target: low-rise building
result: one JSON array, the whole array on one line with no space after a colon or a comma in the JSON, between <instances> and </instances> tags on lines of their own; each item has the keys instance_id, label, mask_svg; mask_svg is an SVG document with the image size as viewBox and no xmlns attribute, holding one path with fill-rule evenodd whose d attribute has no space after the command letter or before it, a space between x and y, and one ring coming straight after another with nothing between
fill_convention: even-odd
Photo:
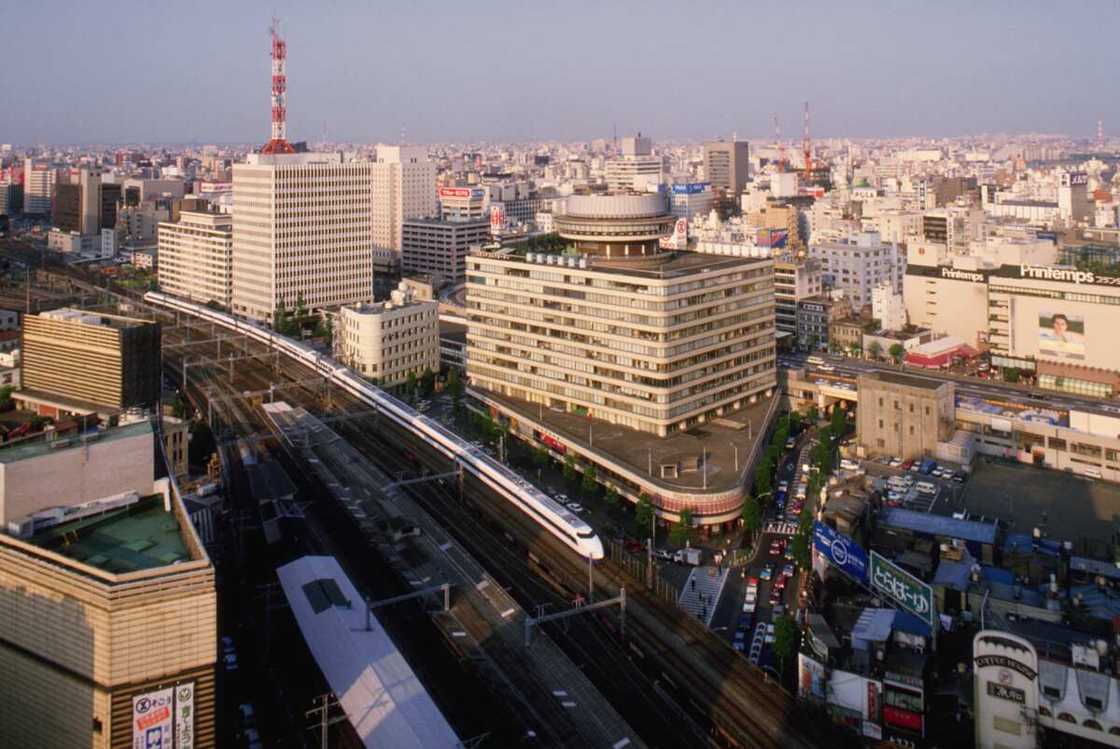
<instances>
[{"instance_id":1,"label":"low-rise building","mask_svg":"<svg viewBox=\"0 0 1120 749\"><path fill-rule=\"evenodd\" d=\"M870 456L890 455L907 459L935 455L939 443L951 440L954 429L955 403L955 388L953 382L937 382L905 374L881 372L861 375L858 380L857 433L860 447Z\"/></svg>"},{"instance_id":2,"label":"low-rise building","mask_svg":"<svg viewBox=\"0 0 1120 749\"><path fill-rule=\"evenodd\" d=\"M343 306L339 311L333 341L337 358L363 375L389 386L404 384L411 374L418 377L427 370L438 373L440 366L439 320L436 301L416 301L410 288L402 284L386 302Z\"/></svg>"},{"instance_id":3,"label":"low-rise building","mask_svg":"<svg viewBox=\"0 0 1120 749\"><path fill-rule=\"evenodd\" d=\"M798 345L807 350L820 350L829 348L830 326L837 320L848 317L851 313L851 308L846 299L829 296L818 295L798 300L796 318Z\"/></svg>"}]
</instances>

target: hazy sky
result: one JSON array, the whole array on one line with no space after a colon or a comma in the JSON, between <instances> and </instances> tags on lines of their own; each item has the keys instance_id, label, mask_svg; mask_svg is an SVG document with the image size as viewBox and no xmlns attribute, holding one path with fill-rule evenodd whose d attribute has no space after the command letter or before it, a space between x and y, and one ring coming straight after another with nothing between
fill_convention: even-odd
<instances>
[{"instance_id":1,"label":"hazy sky","mask_svg":"<svg viewBox=\"0 0 1120 749\"><path fill-rule=\"evenodd\" d=\"M267 140L269 128L269 19L276 12L289 43L289 138L397 142L404 127L408 141L582 139L641 130L657 138L770 134L776 112L787 138L800 138L801 101L810 100L815 136L955 135L999 131L1092 134L1101 115L1107 131L1119 132L1120 3L1040 0L919 0L760 2L753 0L592 0L330 2L326 0L191 2L100 0L3 2L3 62L0 66L0 141L20 144L94 142L242 142Z\"/></svg>"}]
</instances>

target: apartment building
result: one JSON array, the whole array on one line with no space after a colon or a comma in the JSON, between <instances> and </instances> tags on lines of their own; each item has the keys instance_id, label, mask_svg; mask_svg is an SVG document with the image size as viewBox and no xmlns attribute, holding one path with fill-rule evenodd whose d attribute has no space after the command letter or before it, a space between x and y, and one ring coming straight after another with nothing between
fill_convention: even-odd
<instances>
[{"instance_id":1,"label":"apartment building","mask_svg":"<svg viewBox=\"0 0 1120 749\"><path fill-rule=\"evenodd\" d=\"M372 230L373 246L380 250L388 250L399 256L402 246L403 222L408 219L435 216L438 212L436 189L436 164L428 159L427 149L420 146L395 146L378 144L376 154L376 160L371 167L372 179Z\"/></svg>"},{"instance_id":2,"label":"apartment building","mask_svg":"<svg viewBox=\"0 0 1120 749\"><path fill-rule=\"evenodd\" d=\"M466 270L466 260L472 246L477 247L490 241L490 222L488 218L456 221L432 218L408 219L403 223L401 272L425 274L439 279L439 285L453 285L463 282Z\"/></svg>"},{"instance_id":3,"label":"apartment building","mask_svg":"<svg viewBox=\"0 0 1120 749\"><path fill-rule=\"evenodd\" d=\"M776 328L779 333L797 334L797 321L798 301L820 295L823 291L820 266L816 260L790 255L784 255L774 258L774 286L776 321Z\"/></svg>"},{"instance_id":4,"label":"apartment building","mask_svg":"<svg viewBox=\"0 0 1120 749\"><path fill-rule=\"evenodd\" d=\"M158 400L160 392L160 324L155 322L68 308L24 316L21 338L22 389L39 394L47 394L86 404L117 409L152 405Z\"/></svg>"},{"instance_id":5,"label":"apartment building","mask_svg":"<svg viewBox=\"0 0 1120 749\"><path fill-rule=\"evenodd\" d=\"M389 387L407 382L409 374L419 376L427 370L438 372L440 368L438 302L416 300L411 288L404 283L392 292L390 300L382 303L344 306L340 309L334 339L335 354L338 359L361 374Z\"/></svg>"},{"instance_id":6,"label":"apartment building","mask_svg":"<svg viewBox=\"0 0 1120 749\"><path fill-rule=\"evenodd\" d=\"M41 442L0 449L0 622L0 746L121 748L132 747L215 747L215 668L217 645L217 604L214 569L193 528L176 489L157 455L154 424L145 421L76 438L69 444Z\"/></svg>"},{"instance_id":7,"label":"apartment building","mask_svg":"<svg viewBox=\"0 0 1120 749\"><path fill-rule=\"evenodd\" d=\"M809 255L820 262L824 281L833 288L842 290L854 309L858 310L872 303L872 293L874 288L885 282L896 292L901 293L907 255L896 244L883 244L876 232L865 232L851 235L847 241L818 243L810 246Z\"/></svg>"},{"instance_id":8,"label":"apartment building","mask_svg":"<svg viewBox=\"0 0 1120 749\"><path fill-rule=\"evenodd\" d=\"M250 155L246 163L233 166L234 218L233 222L232 311L258 321L270 322L279 305L293 306L299 298L311 309L372 301L373 259L371 244L372 210L372 162L343 162L338 154L300 153L292 154Z\"/></svg>"},{"instance_id":9,"label":"apartment building","mask_svg":"<svg viewBox=\"0 0 1120 749\"><path fill-rule=\"evenodd\" d=\"M554 409L578 413L663 437L715 417L775 387L773 261L767 257L737 258L684 253L618 260L602 256L478 253L468 259L467 294L467 372L472 387Z\"/></svg>"},{"instance_id":10,"label":"apartment building","mask_svg":"<svg viewBox=\"0 0 1120 749\"><path fill-rule=\"evenodd\" d=\"M158 231L159 284L162 291L201 303L215 302L228 309L231 303L232 285L233 219L229 214L201 211L183 211L177 223L161 222Z\"/></svg>"},{"instance_id":11,"label":"apartment building","mask_svg":"<svg viewBox=\"0 0 1120 749\"><path fill-rule=\"evenodd\" d=\"M622 193L632 191L645 192L648 188L660 185L664 179L664 163L662 158L652 154L652 142L650 138L639 133L636 137L622 137L621 156L610 159L605 165L605 178L609 192Z\"/></svg>"},{"instance_id":12,"label":"apartment building","mask_svg":"<svg viewBox=\"0 0 1120 749\"><path fill-rule=\"evenodd\" d=\"M24 166L24 195L23 210L24 214L50 215L52 207L52 200L56 177L56 173L49 164L31 159L25 159Z\"/></svg>"}]
</instances>

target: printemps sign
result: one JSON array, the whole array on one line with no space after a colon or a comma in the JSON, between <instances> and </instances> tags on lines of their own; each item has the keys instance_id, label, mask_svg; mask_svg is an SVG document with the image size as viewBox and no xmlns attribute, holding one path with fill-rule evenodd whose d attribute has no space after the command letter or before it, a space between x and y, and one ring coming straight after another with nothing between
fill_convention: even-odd
<instances>
[{"instance_id":1,"label":"printemps sign","mask_svg":"<svg viewBox=\"0 0 1120 749\"><path fill-rule=\"evenodd\" d=\"M870 557L869 581L871 588L894 602L900 607L916 616L929 625L932 629L935 625L936 613L934 608L932 588L927 584L897 566L872 550Z\"/></svg>"}]
</instances>

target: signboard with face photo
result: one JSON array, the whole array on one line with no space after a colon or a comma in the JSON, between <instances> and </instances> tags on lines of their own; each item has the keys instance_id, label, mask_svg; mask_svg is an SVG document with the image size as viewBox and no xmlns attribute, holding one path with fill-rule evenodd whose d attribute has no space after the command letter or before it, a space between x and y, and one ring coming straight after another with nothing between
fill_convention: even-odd
<instances>
[{"instance_id":1,"label":"signboard with face photo","mask_svg":"<svg viewBox=\"0 0 1120 749\"><path fill-rule=\"evenodd\" d=\"M1039 314L1039 334L1038 347L1040 355L1078 361L1086 359L1085 340L1085 324L1084 317L1057 310L1042 309Z\"/></svg>"}]
</instances>

